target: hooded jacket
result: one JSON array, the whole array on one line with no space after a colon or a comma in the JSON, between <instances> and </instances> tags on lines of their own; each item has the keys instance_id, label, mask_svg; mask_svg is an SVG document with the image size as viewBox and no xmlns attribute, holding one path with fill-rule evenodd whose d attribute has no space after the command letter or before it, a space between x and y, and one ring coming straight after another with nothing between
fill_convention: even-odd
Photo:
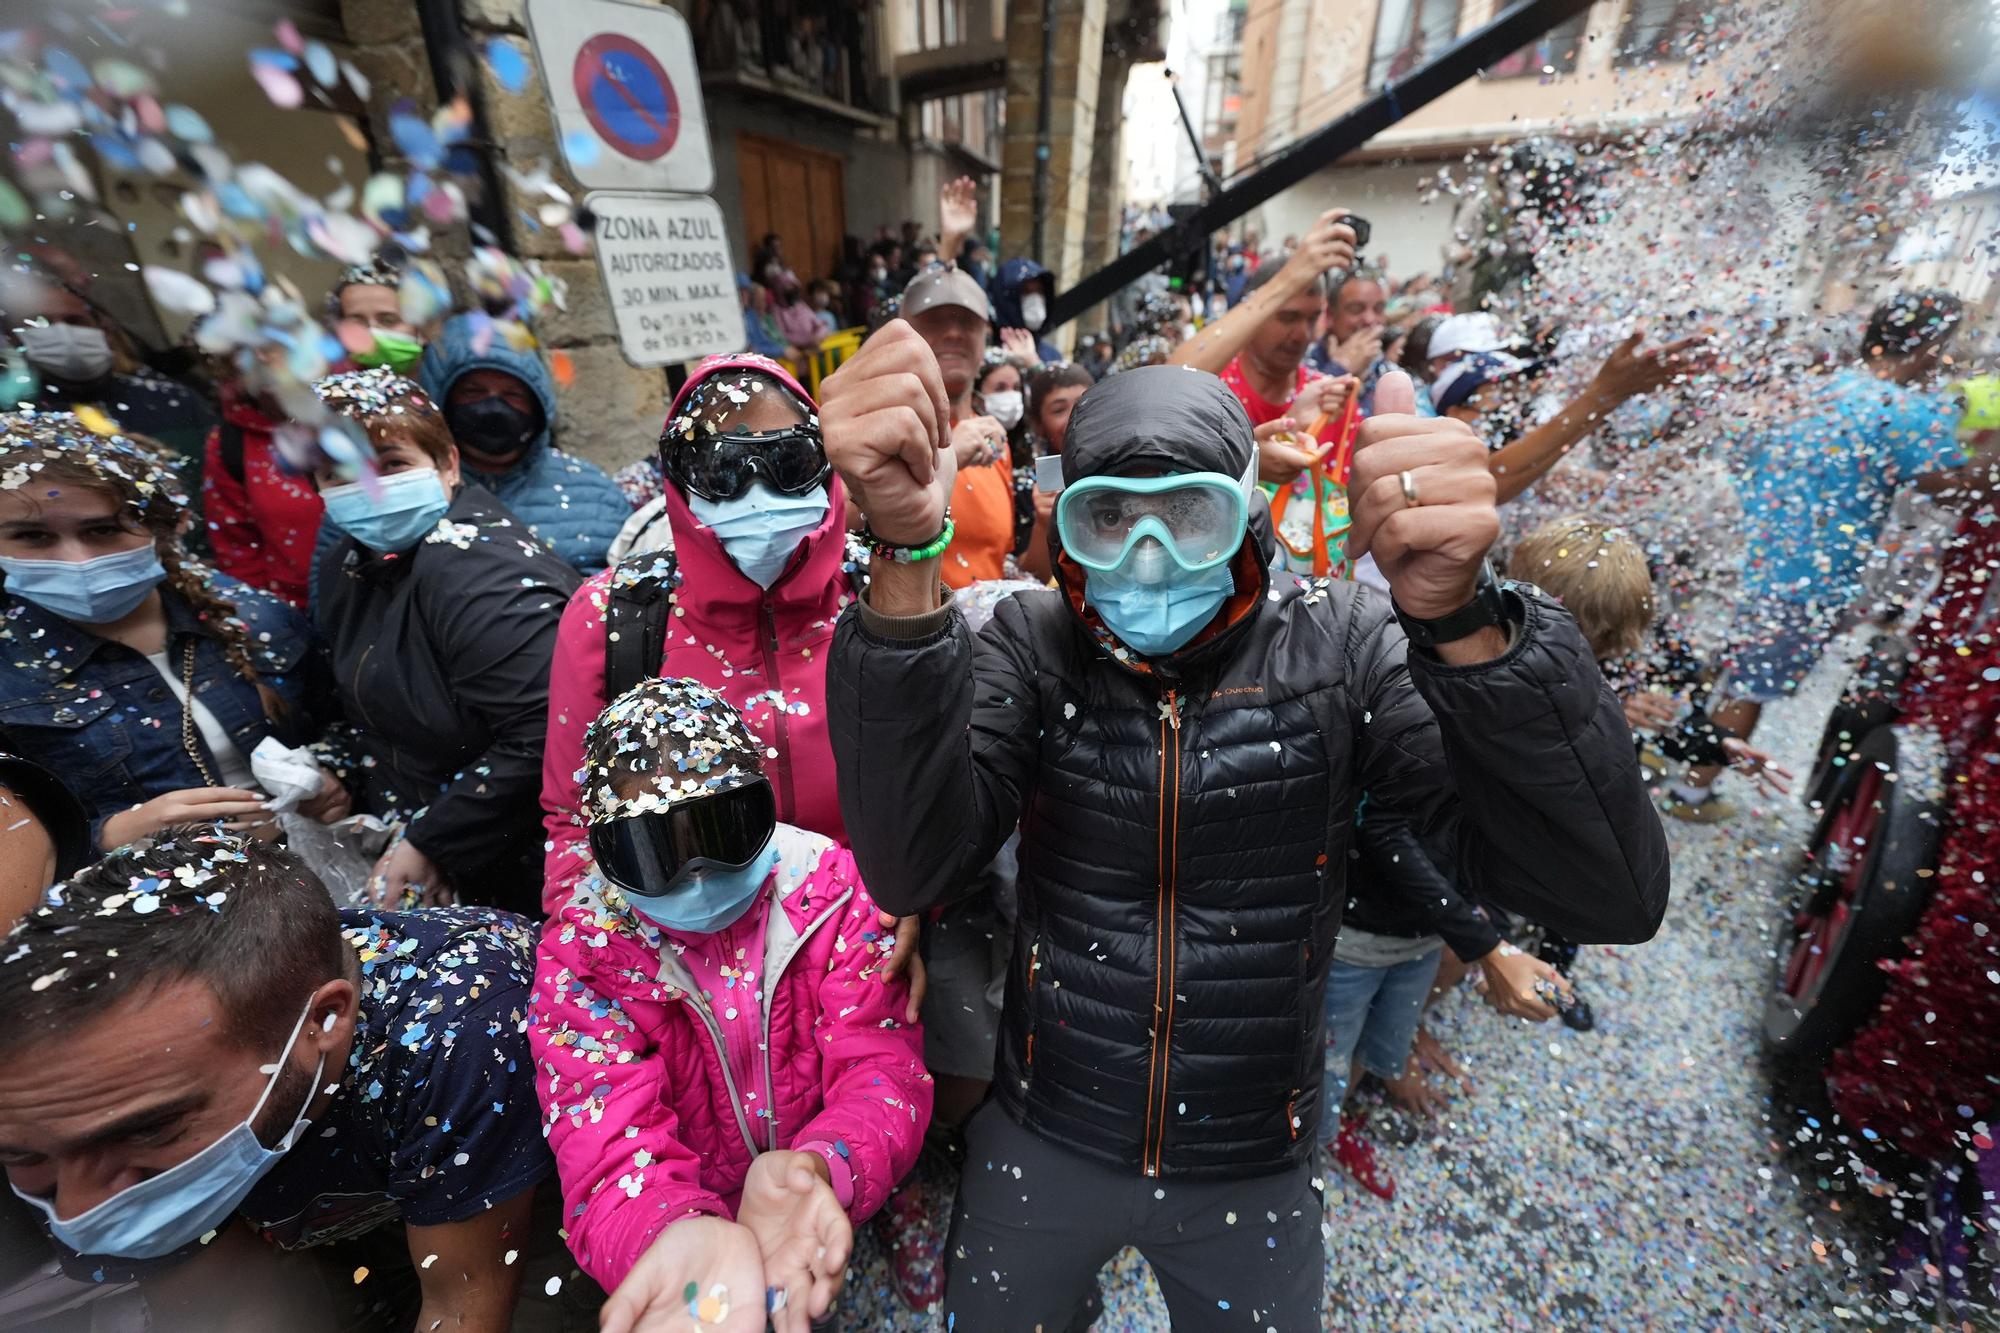
<instances>
[{"instance_id":1,"label":"hooded jacket","mask_svg":"<svg viewBox=\"0 0 2000 1333\"><path fill-rule=\"evenodd\" d=\"M948 898L1019 828L1019 912L993 1091L1008 1115L1045 1139L1133 1173L1229 1179L1290 1168L1312 1153L1320 1128L1325 978L1345 899L1356 804L1456 845L1469 896L1497 902L1583 941L1641 941L1658 929L1669 887L1665 838L1642 786L1626 723L1571 618L1529 588L1510 589L1511 645L1498 659L1463 667L1410 651L1385 597L1353 583L1272 578L1251 541L1236 556L1236 592L1205 631L1171 658L1147 661L1117 642L1083 601L1081 573L1052 540L1059 590L1008 597L976 640L954 609L896 619L859 607L841 618L827 687L843 812L858 864L883 910L911 914ZM1175 367L1143 367L1106 379L1079 402L1063 456L1065 481L1144 468L1241 474L1253 447L1248 417L1215 377Z\"/></svg>"},{"instance_id":2,"label":"hooded jacket","mask_svg":"<svg viewBox=\"0 0 2000 1333\"><path fill-rule=\"evenodd\" d=\"M407 552L379 556L345 535L320 555L315 618L328 644L344 714L357 730L362 759L354 778L358 806L371 813L416 813L406 835L470 900L530 912L537 899L537 841L533 833L551 654L562 609L577 585L577 574L480 487L462 483L439 526Z\"/></svg>"},{"instance_id":3,"label":"hooded jacket","mask_svg":"<svg viewBox=\"0 0 2000 1333\"><path fill-rule=\"evenodd\" d=\"M857 1224L875 1212L916 1158L931 1111L933 1087L921 1060L921 1027L903 1022L908 983L884 975L878 911L856 876L851 853L825 838L780 824L773 887L704 954L699 939L663 931L636 913L595 873L587 875L543 931L528 1026L549 1144L557 1160L568 1240L582 1267L607 1289L614 1289L661 1231L688 1215L734 1216L751 1161L773 1147L818 1152L828 1161L835 1195ZM754 986L701 965L716 954L736 956Z\"/></svg>"},{"instance_id":4,"label":"hooded jacket","mask_svg":"<svg viewBox=\"0 0 2000 1333\"><path fill-rule=\"evenodd\" d=\"M281 467L271 436L277 423L253 403L235 396L223 404L223 423L208 436L202 476L203 511L217 568L241 582L272 593L301 610L307 607L311 566L325 508L311 480Z\"/></svg>"},{"instance_id":5,"label":"hooded jacket","mask_svg":"<svg viewBox=\"0 0 2000 1333\"><path fill-rule=\"evenodd\" d=\"M995 329L1026 328L1021 303L1022 289L1029 282L1038 279L1047 279L1053 289L1053 277L1043 265L1030 258L1019 257L1003 262L989 290L993 311ZM1063 360L1061 351L1042 338L1040 331L1035 330L1038 355L1045 364Z\"/></svg>"},{"instance_id":6,"label":"hooded jacket","mask_svg":"<svg viewBox=\"0 0 2000 1333\"><path fill-rule=\"evenodd\" d=\"M673 549L637 556L583 584L563 613L550 680L548 726L542 771L542 805L547 836L544 905L551 914L567 900L576 876L589 864L578 779L585 731L605 705L605 619L613 577L660 578L674 583L661 676L698 679L725 697L769 748L764 760L782 821L845 842L845 831L836 794L825 704L826 660L836 619L853 597L845 547L845 491L837 475L828 480L829 506L823 522L803 539L786 571L767 591L741 573L714 532L695 517L677 485L665 484L661 496L673 536ZM669 420L705 378L732 369L753 369L778 378L808 406L813 401L796 380L767 358L741 355L710 358L688 378L669 413Z\"/></svg>"},{"instance_id":7,"label":"hooded jacket","mask_svg":"<svg viewBox=\"0 0 2000 1333\"><path fill-rule=\"evenodd\" d=\"M542 409L544 425L516 466L502 473L480 471L475 457L461 447L461 465L469 479L478 483L571 566L586 576L605 568L609 546L633 508L610 477L595 465L557 450L553 444L557 410L554 380L536 352L514 347L482 316L466 314L448 320L437 338L426 347L417 375L425 391L443 412L452 385L469 370L490 369L510 374L530 387Z\"/></svg>"}]
</instances>

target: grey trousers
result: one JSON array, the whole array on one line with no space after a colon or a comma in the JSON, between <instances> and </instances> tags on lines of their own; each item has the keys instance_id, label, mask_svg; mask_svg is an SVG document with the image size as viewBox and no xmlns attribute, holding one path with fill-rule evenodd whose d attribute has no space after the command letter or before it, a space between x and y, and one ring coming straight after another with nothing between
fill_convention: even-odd
<instances>
[{"instance_id":1,"label":"grey trousers","mask_svg":"<svg viewBox=\"0 0 2000 1333\"><path fill-rule=\"evenodd\" d=\"M1175 1333L1302 1333L1320 1329L1325 1267L1322 1194L1312 1163L1277 1174L1227 1181L1150 1179L1116 1170L1052 1144L1015 1124L991 1099L974 1114L966 1128L967 1156L946 1248L946 1325L956 1333L1065 1333L1100 1268L1128 1244L1145 1256L1161 1288Z\"/></svg>"}]
</instances>

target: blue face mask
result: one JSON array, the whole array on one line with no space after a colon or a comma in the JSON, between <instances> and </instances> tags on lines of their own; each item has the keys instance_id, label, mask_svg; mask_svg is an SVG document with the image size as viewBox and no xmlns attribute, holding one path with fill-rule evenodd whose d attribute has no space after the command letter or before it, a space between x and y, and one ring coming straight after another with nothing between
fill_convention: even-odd
<instances>
[{"instance_id":1,"label":"blue face mask","mask_svg":"<svg viewBox=\"0 0 2000 1333\"><path fill-rule=\"evenodd\" d=\"M46 1215L53 1235L78 1253L141 1260L161 1257L191 1242L225 1222L259 1181L288 1151L306 1125L305 1111L319 1091L325 1061L323 1053L304 1104L277 1146L265 1148L252 1127L280 1079L293 1045L310 1011L310 1004L294 1027L269 1082L248 1117L197 1154L167 1170L127 1187L73 1218L59 1218L51 1201L13 1189L17 1195Z\"/></svg>"},{"instance_id":2,"label":"blue face mask","mask_svg":"<svg viewBox=\"0 0 2000 1333\"><path fill-rule=\"evenodd\" d=\"M760 482L753 482L743 495L728 501L712 501L691 492L686 495L690 509L702 523L715 531L731 561L751 580L767 590L778 580L801 542L824 521L830 501L824 484L802 495L785 495Z\"/></svg>"},{"instance_id":3,"label":"blue face mask","mask_svg":"<svg viewBox=\"0 0 2000 1333\"><path fill-rule=\"evenodd\" d=\"M81 561L38 560L0 557L0 570L6 574L5 591L73 622L98 625L114 622L133 612L167 575L153 543L129 550Z\"/></svg>"},{"instance_id":4,"label":"blue face mask","mask_svg":"<svg viewBox=\"0 0 2000 1333\"><path fill-rule=\"evenodd\" d=\"M371 498L358 482L323 489L326 520L367 548L378 553L400 552L413 546L435 528L449 508L450 500L435 469L406 471L379 479L379 495Z\"/></svg>"},{"instance_id":5,"label":"blue face mask","mask_svg":"<svg viewBox=\"0 0 2000 1333\"><path fill-rule=\"evenodd\" d=\"M1147 536L1134 545L1115 570L1086 572L1085 598L1116 637L1127 646L1147 657L1167 656L1182 647L1209 622L1234 590L1233 560L1191 573L1173 560L1159 540Z\"/></svg>"},{"instance_id":6,"label":"blue face mask","mask_svg":"<svg viewBox=\"0 0 2000 1333\"><path fill-rule=\"evenodd\" d=\"M740 867L721 865L704 857L687 861L659 895L624 890L623 895L636 910L665 929L686 934L707 934L727 929L746 914L780 857L774 833L748 863Z\"/></svg>"}]
</instances>

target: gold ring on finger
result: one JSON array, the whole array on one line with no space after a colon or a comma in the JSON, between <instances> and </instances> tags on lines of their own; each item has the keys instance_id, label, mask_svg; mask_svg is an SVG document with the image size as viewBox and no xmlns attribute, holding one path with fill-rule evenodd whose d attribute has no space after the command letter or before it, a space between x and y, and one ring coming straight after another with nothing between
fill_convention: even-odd
<instances>
[{"instance_id":1,"label":"gold ring on finger","mask_svg":"<svg viewBox=\"0 0 2000 1333\"><path fill-rule=\"evenodd\" d=\"M1399 478L1402 494L1405 500L1406 507L1411 508L1419 507L1420 503L1418 490L1415 478L1412 472L1408 470L1399 472Z\"/></svg>"}]
</instances>

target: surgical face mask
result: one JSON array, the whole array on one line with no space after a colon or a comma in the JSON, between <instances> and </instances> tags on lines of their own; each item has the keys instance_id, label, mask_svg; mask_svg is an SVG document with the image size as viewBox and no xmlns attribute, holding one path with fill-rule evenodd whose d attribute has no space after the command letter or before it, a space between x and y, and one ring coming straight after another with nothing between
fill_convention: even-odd
<instances>
[{"instance_id":1,"label":"surgical face mask","mask_svg":"<svg viewBox=\"0 0 2000 1333\"><path fill-rule=\"evenodd\" d=\"M410 375L421 358L425 344L414 338L381 329L373 329L372 334L374 345L370 350L354 355L352 359L356 364L365 368L386 368L403 375Z\"/></svg>"},{"instance_id":2,"label":"surgical face mask","mask_svg":"<svg viewBox=\"0 0 2000 1333\"><path fill-rule=\"evenodd\" d=\"M435 469L405 471L379 479L379 495L370 497L359 482L329 488L321 492L327 522L376 553L403 551L415 545L433 530L449 508L450 500Z\"/></svg>"},{"instance_id":3,"label":"surgical face mask","mask_svg":"<svg viewBox=\"0 0 2000 1333\"><path fill-rule=\"evenodd\" d=\"M1046 298L1038 293L1030 293L1023 296L1021 300L1022 315L1026 327L1032 331L1039 331L1045 322L1048 314Z\"/></svg>"},{"instance_id":4,"label":"surgical face mask","mask_svg":"<svg viewBox=\"0 0 2000 1333\"><path fill-rule=\"evenodd\" d=\"M982 401L985 412L1010 431L1018 425L1024 414L1024 395L1019 389L983 394Z\"/></svg>"},{"instance_id":5,"label":"surgical face mask","mask_svg":"<svg viewBox=\"0 0 2000 1333\"><path fill-rule=\"evenodd\" d=\"M1144 656L1159 657L1175 653L1209 623L1234 590L1233 562L1229 561L1192 573L1183 568L1157 539L1146 537L1135 544L1118 567L1109 571L1086 571L1085 599L1119 640Z\"/></svg>"},{"instance_id":6,"label":"surgical face mask","mask_svg":"<svg viewBox=\"0 0 2000 1333\"><path fill-rule=\"evenodd\" d=\"M774 834L744 866L726 866L703 857L688 861L659 895L622 891L635 910L665 929L687 934L708 934L727 929L747 913L780 857Z\"/></svg>"},{"instance_id":7,"label":"surgical face mask","mask_svg":"<svg viewBox=\"0 0 2000 1333\"><path fill-rule=\"evenodd\" d=\"M101 625L118 621L136 609L167 574L151 541L130 550L80 561L41 560L0 557L0 570L6 574L5 591L75 623Z\"/></svg>"},{"instance_id":8,"label":"surgical face mask","mask_svg":"<svg viewBox=\"0 0 2000 1333\"><path fill-rule=\"evenodd\" d=\"M732 500L712 501L690 491L686 497L691 511L706 526L714 530L732 562L749 579L768 590L784 572L799 544L823 522L830 503L824 484L800 495L785 495L759 481L751 484L744 494Z\"/></svg>"},{"instance_id":9,"label":"surgical face mask","mask_svg":"<svg viewBox=\"0 0 2000 1333\"><path fill-rule=\"evenodd\" d=\"M308 1122L305 1114L320 1086L326 1058L322 1052L304 1102L276 1146L266 1149L258 1138L253 1125L281 1078L291 1050L311 1008L310 1004L298 1020L255 1107L246 1118L200 1152L169 1169L127 1187L73 1218L59 1218L51 1201L13 1189L17 1196L43 1212L55 1237L78 1253L141 1260L163 1257L221 1225L293 1145Z\"/></svg>"},{"instance_id":10,"label":"surgical face mask","mask_svg":"<svg viewBox=\"0 0 2000 1333\"><path fill-rule=\"evenodd\" d=\"M543 426L539 413L525 412L496 396L446 407L445 416L456 442L473 457L475 465L480 458L505 459L517 454L533 442Z\"/></svg>"},{"instance_id":11,"label":"surgical face mask","mask_svg":"<svg viewBox=\"0 0 2000 1333\"><path fill-rule=\"evenodd\" d=\"M114 358L106 334L96 327L66 324L52 324L45 326L24 326L17 330L17 337L28 360L41 371L56 379L73 383L88 383L101 378L111 371Z\"/></svg>"}]
</instances>

